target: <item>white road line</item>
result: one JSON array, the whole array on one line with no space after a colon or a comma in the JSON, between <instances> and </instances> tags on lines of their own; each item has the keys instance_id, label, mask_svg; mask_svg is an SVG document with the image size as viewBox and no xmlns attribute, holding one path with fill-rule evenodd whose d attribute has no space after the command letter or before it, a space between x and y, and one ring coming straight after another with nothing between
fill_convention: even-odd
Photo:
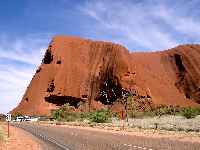
<instances>
[{"instance_id":1,"label":"white road line","mask_svg":"<svg viewBox=\"0 0 200 150\"><path fill-rule=\"evenodd\" d=\"M131 147L139 149L148 150L154 150L151 148L148 149L147 147L143 147L135 145L127 144L122 144L125 146Z\"/></svg>"}]
</instances>

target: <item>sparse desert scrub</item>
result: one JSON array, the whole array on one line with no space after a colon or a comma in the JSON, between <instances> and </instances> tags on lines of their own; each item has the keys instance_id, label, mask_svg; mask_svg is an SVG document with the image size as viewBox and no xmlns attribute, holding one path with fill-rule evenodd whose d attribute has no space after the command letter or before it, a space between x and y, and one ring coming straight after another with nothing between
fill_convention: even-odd
<instances>
[{"instance_id":1,"label":"sparse desert scrub","mask_svg":"<svg viewBox=\"0 0 200 150\"><path fill-rule=\"evenodd\" d=\"M150 129L166 130L175 131L182 131L189 132L191 131L199 133L199 137L200 135L200 115L196 116L195 118L187 119L185 117L178 115L165 115L161 116L148 117L138 118L130 118L129 117L128 122L125 123L127 127L135 128ZM121 122L119 120L113 119L112 120L113 124L116 126L121 126Z\"/></svg>"},{"instance_id":2,"label":"sparse desert scrub","mask_svg":"<svg viewBox=\"0 0 200 150\"><path fill-rule=\"evenodd\" d=\"M74 107L69 105L70 104L66 104L64 105L59 109L52 112L52 118L56 119L54 120L63 121L74 121L78 119L79 117L80 119L80 115L79 112L74 112L75 107L74 109Z\"/></svg>"},{"instance_id":3,"label":"sparse desert scrub","mask_svg":"<svg viewBox=\"0 0 200 150\"><path fill-rule=\"evenodd\" d=\"M181 108L177 106L176 107L172 106L166 106L163 105L156 107L151 110L145 111L137 111L131 112L133 111L128 111L128 117L131 118L138 118L153 117L157 116L160 117L164 115L176 115L180 114Z\"/></svg>"},{"instance_id":4,"label":"sparse desert scrub","mask_svg":"<svg viewBox=\"0 0 200 150\"><path fill-rule=\"evenodd\" d=\"M139 118L152 117L156 117L156 116L160 117L166 115L178 116L182 116L188 119L194 118L199 115L200 115L200 107L192 108L193 107L188 107L182 108L178 106L168 106L163 105L156 107L149 111L142 111L144 112L140 111L128 111L128 117L131 118Z\"/></svg>"},{"instance_id":5,"label":"sparse desert scrub","mask_svg":"<svg viewBox=\"0 0 200 150\"><path fill-rule=\"evenodd\" d=\"M198 115L200 115L200 108L196 108L186 107L188 108L183 108L181 111L181 115L188 119L193 118L194 118Z\"/></svg>"},{"instance_id":6,"label":"sparse desert scrub","mask_svg":"<svg viewBox=\"0 0 200 150\"><path fill-rule=\"evenodd\" d=\"M107 110L108 109L103 109L95 111L89 112L76 112L74 107L69 105L70 104L65 104L59 109L52 112L52 117L54 120L61 121L71 122L76 121L82 121L87 120L91 122L101 123L105 123L110 121L112 116L112 115L111 111Z\"/></svg>"},{"instance_id":7,"label":"sparse desert scrub","mask_svg":"<svg viewBox=\"0 0 200 150\"><path fill-rule=\"evenodd\" d=\"M89 118L91 122L101 123L105 123L110 121L112 115L110 111L108 110L103 109L96 111L92 113L91 113Z\"/></svg>"},{"instance_id":8,"label":"sparse desert scrub","mask_svg":"<svg viewBox=\"0 0 200 150\"><path fill-rule=\"evenodd\" d=\"M132 128L136 128L151 129L180 131L184 131L189 132L189 131L200 132L200 109L198 108L184 108L169 106L160 106L162 107L155 108L151 111L142 112L134 111L134 115L132 117L129 113L128 116L128 122L126 122L126 126ZM62 122L75 122L84 123L88 124L92 126L95 125L92 123L107 123L112 122L112 125L118 127L116 126L121 126L121 122L117 115L106 109L103 109L91 112L76 112L74 107L70 106L67 104L61 108L57 110L52 113L52 117L57 121Z\"/></svg>"}]
</instances>

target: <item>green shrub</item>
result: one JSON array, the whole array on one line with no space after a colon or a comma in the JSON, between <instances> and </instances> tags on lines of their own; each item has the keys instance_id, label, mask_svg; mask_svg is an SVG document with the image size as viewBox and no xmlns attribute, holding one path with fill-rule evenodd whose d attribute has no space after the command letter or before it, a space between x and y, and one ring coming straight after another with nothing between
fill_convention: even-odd
<instances>
[{"instance_id":1,"label":"green shrub","mask_svg":"<svg viewBox=\"0 0 200 150\"><path fill-rule=\"evenodd\" d=\"M54 110L52 113L52 118L56 120L59 120L62 112L61 112L60 108L59 110Z\"/></svg>"},{"instance_id":2,"label":"green shrub","mask_svg":"<svg viewBox=\"0 0 200 150\"><path fill-rule=\"evenodd\" d=\"M152 110L144 111L139 111L132 109L133 110L128 112L128 116L131 118L136 118L151 117L157 116L161 117L163 115L176 115L180 114L181 108L177 106L168 106L163 105L156 107Z\"/></svg>"},{"instance_id":3,"label":"green shrub","mask_svg":"<svg viewBox=\"0 0 200 150\"><path fill-rule=\"evenodd\" d=\"M100 110L99 110L95 112L91 113L89 118L91 122L101 123L105 123L109 121L111 117L111 112L107 110L103 109L102 109Z\"/></svg>"},{"instance_id":4,"label":"green shrub","mask_svg":"<svg viewBox=\"0 0 200 150\"><path fill-rule=\"evenodd\" d=\"M80 114L77 112L71 112L60 110L56 110L58 111L54 111L52 116L53 118L54 119L60 121L68 121L66 122L71 121L75 121L79 119L80 118Z\"/></svg>"},{"instance_id":5,"label":"green shrub","mask_svg":"<svg viewBox=\"0 0 200 150\"><path fill-rule=\"evenodd\" d=\"M52 118L59 121L78 121L76 120L82 121L86 119L92 122L102 123L107 122L108 122L111 117L111 112L107 110L103 109L97 111L91 112L74 112L75 108L69 105L70 104L65 104L65 105L60 108L60 109L52 111Z\"/></svg>"},{"instance_id":6,"label":"green shrub","mask_svg":"<svg viewBox=\"0 0 200 150\"><path fill-rule=\"evenodd\" d=\"M73 112L74 108L75 107L68 105L70 104L67 104L63 105L60 109L56 110L55 109L52 113L52 118L56 119L54 120L65 121L75 121L78 117L79 119L79 113L75 112Z\"/></svg>"},{"instance_id":7,"label":"green shrub","mask_svg":"<svg viewBox=\"0 0 200 150\"><path fill-rule=\"evenodd\" d=\"M73 112L65 112L63 117L62 121L65 121L70 122L78 120L80 118L79 113Z\"/></svg>"},{"instance_id":8,"label":"green shrub","mask_svg":"<svg viewBox=\"0 0 200 150\"><path fill-rule=\"evenodd\" d=\"M177 106L168 106L162 105L158 107L153 110L152 112L154 116L159 116L159 117L163 115L176 115L180 113L181 108Z\"/></svg>"},{"instance_id":9,"label":"green shrub","mask_svg":"<svg viewBox=\"0 0 200 150\"><path fill-rule=\"evenodd\" d=\"M166 107L162 107L158 108L154 110L154 114L157 116L161 116L164 115L168 113L168 111Z\"/></svg>"},{"instance_id":10,"label":"green shrub","mask_svg":"<svg viewBox=\"0 0 200 150\"><path fill-rule=\"evenodd\" d=\"M195 108L197 112L197 115L200 115L200 107L196 107L198 108Z\"/></svg>"},{"instance_id":11,"label":"green shrub","mask_svg":"<svg viewBox=\"0 0 200 150\"><path fill-rule=\"evenodd\" d=\"M188 119L193 118L194 118L198 115L200 115L200 108L196 108L186 107L188 108L183 108L181 112L181 115Z\"/></svg>"}]
</instances>

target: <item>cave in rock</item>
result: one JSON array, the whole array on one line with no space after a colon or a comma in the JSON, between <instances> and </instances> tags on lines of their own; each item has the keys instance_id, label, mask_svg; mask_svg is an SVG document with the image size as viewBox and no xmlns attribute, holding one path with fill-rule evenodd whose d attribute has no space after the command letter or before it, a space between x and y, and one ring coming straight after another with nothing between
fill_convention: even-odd
<instances>
[{"instance_id":1,"label":"cave in rock","mask_svg":"<svg viewBox=\"0 0 200 150\"><path fill-rule=\"evenodd\" d=\"M47 92L53 92L55 88L54 81L53 79L49 84L47 90Z\"/></svg>"},{"instance_id":2,"label":"cave in rock","mask_svg":"<svg viewBox=\"0 0 200 150\"><path fill-rule=\"evenodd\" d=\"M178 69L180 73L184 73L185 72L185 68L182 61L181 56L178 54L174 54L175 62Z\"/></svg>"},{"instance_id":3,"label":"cave in rock","mask_svg":"<svg viewBox=\"0 0 200 150\"><path fill-rule=\"evenodd\" d=\"M101 76L101 80L98 82L100 82L99 85L99 92L98 90L97 95L95 99L105 105L111 105L118 99L122 99L124 94L131 93L122 88L121 84L119 83L119 79L115 76L108 72L109 73L106 73Z\"/></svg>"},{"instance_id":4,"label":"cave in rock","mask_svg":"<svg viewBox=\"0 0 200 150\"><path fill-rule=\"evenodd\" d=\"M46 50L44 57L42 61L44 64L50 64L53 60L53 56L51 50L51 48L50 48Z\"/></svg>"},{"instance_id":5,"label":"cave in rock","mask_svg":"<svg viewBox=\"0 0 200 150\"><path fill-rule=\"evenodd\" d=\"M60 64L61 64L61 60L59 60L55 63Z\"/></svg>"},{"instance_id":6,"label":"cave in rock","mask_svg":"<svg viewBox=\"0 0 200 150\"><path fill-rule=\"evenodd\" d=\"M67 103L71 106L75 106L73 107L78 108L80 102L85 102L83 99L70 96L63 96L51 95L47 97L45 97L45 100L46 102L54 104L58 106L61 106Z\"/></svg>"},{"instance_id":7,"label":"cave in rock","mask_svg":"<svg viewBox=\"0 0 200 150\"><path fill-rule=\"evenodd\" d=\"M190 99L194 99L198 101L196 102L199 103L198 98L199 100L198 91L198 86L197 84L190 75L187 71L183 63L183 59L185 59L180 57L182 56L178 54L174 54L175 63L178 71L177 73L178 75L178 80L175 84L179 90L180 88L184 93L186 98Z\"/></svg>"}]
</instances>

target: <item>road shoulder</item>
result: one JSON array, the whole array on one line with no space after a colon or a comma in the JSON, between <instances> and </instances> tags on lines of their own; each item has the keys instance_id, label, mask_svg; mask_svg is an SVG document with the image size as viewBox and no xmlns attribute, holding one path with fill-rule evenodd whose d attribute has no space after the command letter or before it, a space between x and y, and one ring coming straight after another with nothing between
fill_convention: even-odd
<instances>
[{"instance_id":1,"label":"road shoulder","mask_svg":"<svg viewBox=\"0 0 200 150\"><path fill-rule=\"evenodd\" d=\"M21 129L14 127L10 126L10 137L5 139L2 145L2 150L40 150L44 149L44 143L29 133ZM6 132L7 131L7 127L5 123L3 126L3 130Z\"/></svg>"}]
</instances>

